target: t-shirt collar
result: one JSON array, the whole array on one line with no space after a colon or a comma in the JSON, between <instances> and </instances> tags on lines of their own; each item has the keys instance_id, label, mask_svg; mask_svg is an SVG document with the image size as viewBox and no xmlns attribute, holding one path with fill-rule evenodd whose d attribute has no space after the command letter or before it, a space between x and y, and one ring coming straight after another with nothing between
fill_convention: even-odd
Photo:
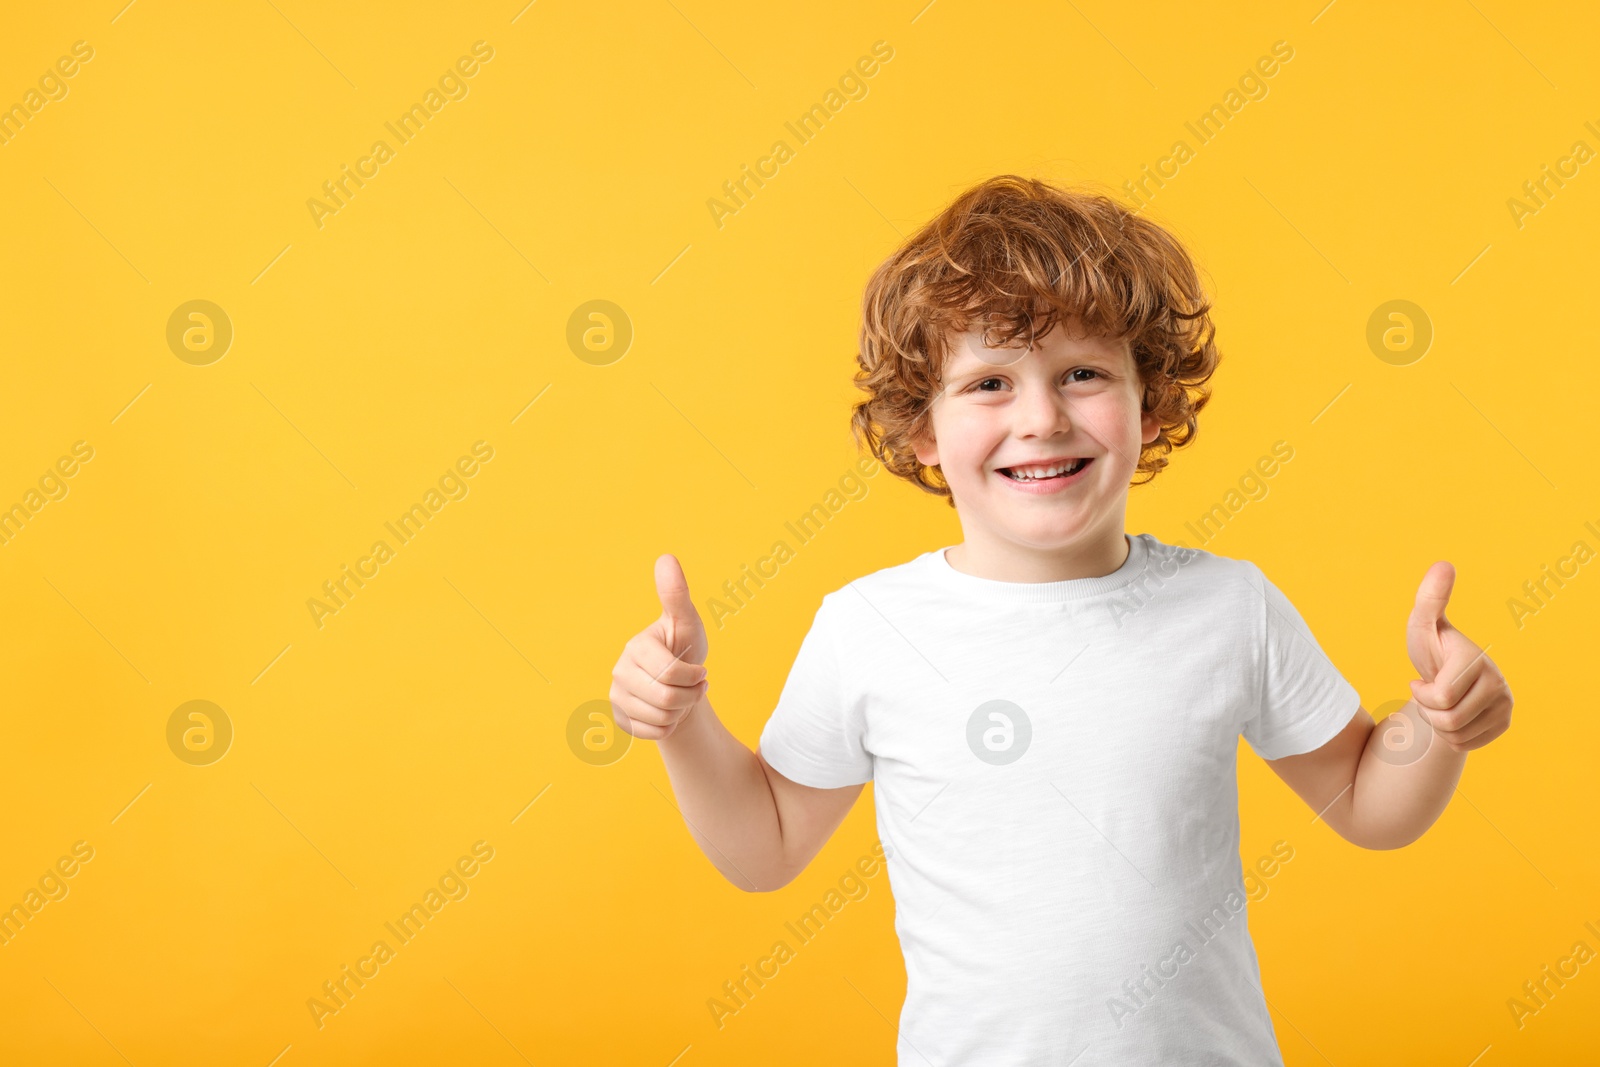
<instances>
[{"instance_id":1,"label":"t-shirt collar","mask_svg":"<svg viewBox=\"0 0 1600 1067\"><path fill-rule=\"evenodd\" d=\"M925 553L920 561L935 581L948 588L989 602L1000 603L1056 603L1080 600L1120 589L1139 577L1145 569L1150 551L1146 534L1124 535L1130 547L1127 558L1118 569L1107 575L1046 582L1011 582L980 577L956 570L945 556L948 546Z\"/></svg>"}]
</instances>

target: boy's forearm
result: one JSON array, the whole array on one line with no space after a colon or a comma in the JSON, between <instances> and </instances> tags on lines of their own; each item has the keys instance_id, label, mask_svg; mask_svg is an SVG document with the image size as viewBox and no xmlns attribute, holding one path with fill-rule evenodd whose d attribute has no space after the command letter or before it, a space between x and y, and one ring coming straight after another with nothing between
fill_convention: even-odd
<instances>
[{"instance_id":1,"label":"boy's forearm","mask_svg":"<svg viewBox=\"0 0 1600 1067\"><path fill-rule=\"evenodd\" d=\"M1399 727L1387 719L1372 730L1359 762L1348 797L1339 800L1350 805L1347 821L1349 839L1371 849L1396 849L1417 840L1436 821L1448 805L1468 756L1437 738L1412 707L1400 713L1415 716L1413 728L1419 732L1413 743L1426 747L1422 755L1408 762L1385 747L1386 726L1391 730Z\"/></svg>"},{"instance_id":2,"label":"boy's forearm","mask_svg":"<svg viewBox=\"0 0 1600 1067\"><path fill-rule=\"evenodd\" d=\"M781 887L790 877L783 867L783 845L776 801L757 754L728 731L704 698L671 735L657 742L681 813L692 836L716 868L736 886L749 891L765 891Z\"/></svg>"}]
</instances>

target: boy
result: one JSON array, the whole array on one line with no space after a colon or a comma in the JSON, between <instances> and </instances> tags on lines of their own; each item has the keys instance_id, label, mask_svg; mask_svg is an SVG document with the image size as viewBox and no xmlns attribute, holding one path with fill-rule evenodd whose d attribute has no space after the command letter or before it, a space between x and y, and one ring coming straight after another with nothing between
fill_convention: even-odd
<instances>
[{"instance_id":1,"label":"boy","mask_svg":"<svg viewBox=\"0 0 1600 1067\"><path fill-rule=\"evenodd\" d=\"M824 596L755 753L726 731L706 699L706 635L675 557L655 561L662 617L626 645L610 693L618 723L633 736L657 740L690 835L735 886L769 892L790 882L821 848L871 779L908 979L896 1053L901 1065L1282 1065L1244 913L1235 763L1239 735L1332 829L1361 848L1393 849L1417 839L1446 808L1466 756L1508 729L1513 698L1498 668L1444 618L1454 568L1437 562L1424 575L1407 628L1407 650L1422 679L1406 707L1377 726L1291 604L1255 564L1123 532L1127 493L1135 473L1153 477L1193 434L1218 357L1207 303L1190 258L1168 232L1108 200L1006 175L971 188L874 272L865 296L853 428L886 467L957 509L964 541L862 577Z\"/></svg>"}]
</instances>

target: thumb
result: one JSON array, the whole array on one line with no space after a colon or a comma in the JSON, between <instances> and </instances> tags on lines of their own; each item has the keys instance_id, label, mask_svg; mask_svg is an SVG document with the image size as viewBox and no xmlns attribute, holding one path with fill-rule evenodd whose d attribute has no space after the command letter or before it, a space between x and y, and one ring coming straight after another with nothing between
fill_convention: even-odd
<instances>
[{"instance_id":1,"label":"thumb","mask_svg":"<svg viewBox=\"0 0 1600 1067\"><path fill-rule=\"evenodd\" d=\"M688 662L699 662L693 657L699 633L703 628L698 612L694 606L682 568L674 555L664 554L656 560L654 573L658 597L662 606L668 646L675 655L680 655Z\"/></svg>"},{"instance_id":2,"label":"thumb","mask_svg":"<svg viewBox=\"0 0 1600 1067\"><path fill-rule=\"evenodd\" d=\"M1407 647L1413 664L1425 681L1432 681L1443 660L1443 647L1440 635L1443 627L1449 625L1444 615L1455 579L1455 570L1452 564L1440 560L1430 567L1419 585L1414 605L1407 622Z\"/></svg>"}]
</instances>

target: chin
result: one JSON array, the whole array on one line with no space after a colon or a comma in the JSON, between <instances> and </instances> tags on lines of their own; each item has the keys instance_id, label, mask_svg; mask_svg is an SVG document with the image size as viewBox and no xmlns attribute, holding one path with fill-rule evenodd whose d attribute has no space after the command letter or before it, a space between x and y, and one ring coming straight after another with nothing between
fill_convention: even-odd
<instances>
[{"instance_id":1,"label":"chin","mask_svg":"<svg viewBox=\"0 0 1600 1067\"><path fill-rule=\"evenodd\" d=\"M1055 522L1032 525L1012 525L1007 532L1012 540L1036 549L1044 550L1067 547L1087 534L1091 528L1089 524Z\"/></svg>"}]
</instances>

